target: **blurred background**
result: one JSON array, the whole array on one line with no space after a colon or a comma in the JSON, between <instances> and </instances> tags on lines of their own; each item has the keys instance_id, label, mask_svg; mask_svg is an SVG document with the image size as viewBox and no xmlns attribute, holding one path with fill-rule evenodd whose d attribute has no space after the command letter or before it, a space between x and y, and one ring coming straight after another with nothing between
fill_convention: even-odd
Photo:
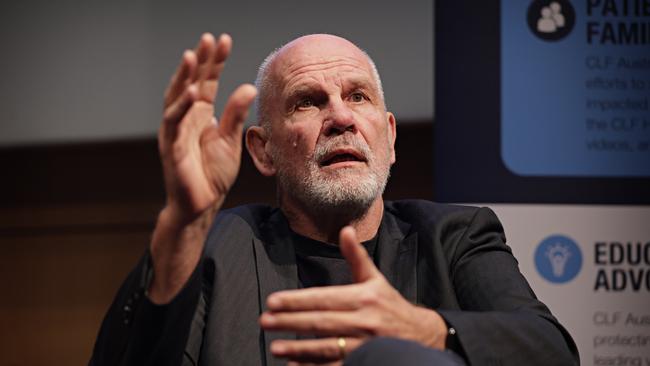
<instances>
[{"instance_id":1,"label":"blurred background","mask_svg":"<svg viewBox=\"0 0 650 366\"><path fill-rule=\"evenodd\" d=\"M347 1L310 2L300 1L265 2L259 1L58 1L30 0L0 3L0 162L3 172L0 185L0 365L80 365L88 362L100 323L118 287L147 245L156 215L165 202L155 138L161 115L163 92L184 50L195 46L202 32L229 33L234 39L233 51L223 74L217 106L219 112L227 96L240 83L253 82L259 63L274 49L296 37L311 33L330 33L346 37L365 49L375 60L383 80L388 106L396 115L399 123L398 162L389 188L390 196L432 198L433 84L433 3L426 1L407 2ZM225 206L254 202L274 203L274 183L258 174L248 156L244 156L240 176Z\"/></svg>"},{"instance_id":2,"label":"blurred background","mask_svg":"<svg viewBox=\"0 0 650 366\"><path fill-rule=\"evenodd\" d=\"M0 169L0 365L84 365L88 361L102 319L123 279L145 250L164 195L155 136L161 117L163 91L184 50L194 46L203 32L230 33L235 43L221 80L217 111L238 84L253 81L259 64L270 51L299 36L311 33L331 33L350 39L373 56L382 77L388 108L397 115L397 158L385 195L387 199L415 198L490 206L500 216L519 266L537 294L574 336L585 365L650 363L650 349L646 345L628 346L614 342L622 337L650 338L650 225L650 37L646 34L650 10L643 6L627 7L625 0L579 2L567 0L413 1L232 1L63 1L28 0L0 3ZM274 203L275 183L257 173L245 151L240 174L224 206L255 202ZM630 316L639 320L635 325L621 321Z\"/></svg>"}]
</instances>

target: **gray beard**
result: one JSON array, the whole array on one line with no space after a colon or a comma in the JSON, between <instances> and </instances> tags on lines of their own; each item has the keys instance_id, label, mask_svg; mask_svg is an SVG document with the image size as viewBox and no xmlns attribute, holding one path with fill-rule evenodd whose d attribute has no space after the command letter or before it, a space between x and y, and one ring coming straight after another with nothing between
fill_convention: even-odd
<instances>
[{"instance_id":1,"label":"gray beard","mask_svg":"<svg viewBox=\"0 0 650 366\"><path fill-rule=\"evenodd\" d=\"M363 217L376 199L383 194L389 176L390 168L390 162L378 162L375 156L365 144L347 134L343 134L319 144L312 155L306 157L303 169L299 170L289 166L278 151L272 148L273 159L277 164L278 185L281 193L292 195L301 205L303 209L315 216L322 215L336 215L347 222ZM332 150L341 147L352 147L361 152L365 158L370 169L368 174L360 175L355 168L343 168L336 171L326 173L322 171L319 163L325 155Z\"/></svg>"}]
</instances>

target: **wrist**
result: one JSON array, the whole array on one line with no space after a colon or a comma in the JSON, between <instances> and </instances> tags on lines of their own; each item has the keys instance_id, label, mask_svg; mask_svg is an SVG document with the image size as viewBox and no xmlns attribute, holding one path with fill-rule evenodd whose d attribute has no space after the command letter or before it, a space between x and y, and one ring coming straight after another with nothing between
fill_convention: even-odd
<instances>
[{"instance_id":1,"label":"wrist","mask_svg":"<svg viewBox=\"0 0 650 366\"><path fill-rule=\"evenodd\" d=\"M422 331L421 334L421 343L429 347L442 350L446 348L446 341L449 331L449 329L445 321L439 313L433 310L427 308L416 306L418 318L419 318Z\"/></svg>"},{"instance_id":2,"label":"wrist","mask_svg":"<svg viewBox=\"0 0 650 366\"><path fill-rule=\"evenodd\" d=\"M192 221L185 221L173 207L168 205L159 214L150 245L150 250L153 267L153 277L148 289L148 295L151 301L158 304L166 303L172 300L185 284L196 267L202 254L205 241L217 210L216 206L213 208L204 210L201 214Z\"/></svg>"},{"instance_id":3,"label":"wrist","mask_svg":"<svg viewBox=\"0 0 650 366\"><path fill-rule=\"evenodd\" d=\"M215 202L201 212L189 214L180 205L170 200L159 213L154 231L154 242L157 235L174 240L187 236L206 235L215 217L223 202L223 198Z\"/></svg>"},{"instance_id":4,"label":"wrist","mask_svg":"<svg viewBox=\"0 0 650 366\"><path fill-rule=\"evenodd\" d=\"M167 202L159 214L156 223L156 228L160 227L163 230L171 232L179 232L188 227L198 218L201 216L202 212L195 213L183 207L183 205L168 198Z\"/></svg>"}]
</instances>

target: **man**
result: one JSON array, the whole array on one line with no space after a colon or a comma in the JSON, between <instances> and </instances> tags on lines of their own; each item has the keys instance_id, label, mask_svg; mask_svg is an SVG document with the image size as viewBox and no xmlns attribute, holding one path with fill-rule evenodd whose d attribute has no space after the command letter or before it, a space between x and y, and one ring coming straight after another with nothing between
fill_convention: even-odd
<instances>
[{"instance_id":1,"label":"man","mask_svg":"<svg viewBox=\"0 0 650 366\"><path fill-rule=\"evenodd\" d=\"M148 253L123 285L102 326L90 364L198 364L205 365L309 363L392 364L461 364L460 354L468 364L576 364L578 360L574 342L541 302L536 300L505 243L499 222L490 210L440 205L422 201L384 202L381 196L395 158L396 118L386 110L380 79L372 60L348 40L329 35L311 35L296 39L268 56L258 74L258 124L246 132L246 145L260 173L277 177L279 209L253 205L217 213L236 177L240 163L242 126L257 89L250 85L240 86L231 96L218 123L212 115L219 77L232 44L227 34L217 39L206 33L195 50L186 52L165 94L165 110L158 138L168 201L159 216Z\"/></svg>"}]
</instances>

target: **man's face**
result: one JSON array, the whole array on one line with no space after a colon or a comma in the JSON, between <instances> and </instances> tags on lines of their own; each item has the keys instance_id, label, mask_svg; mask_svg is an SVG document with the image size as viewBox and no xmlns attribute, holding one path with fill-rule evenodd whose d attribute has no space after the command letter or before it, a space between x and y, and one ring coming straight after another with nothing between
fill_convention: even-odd
<instances>
[{"instance_id":1,"label":"man's face","mask_svg":"<svg viewBox=\"0 0 650 366\"><path fill-rule=\"evenodd\" d=\"M363 212L382 194L394 159L394 118L386 112L380 91L366 56L352 44L344 40L329 36L311 36L300 39L279 54L272 68L277 87L272 98L271 134L269 148L277 173L281 200L291 200L307 209L332 210L346 209Z\"/></svg>"}]
</instances>

